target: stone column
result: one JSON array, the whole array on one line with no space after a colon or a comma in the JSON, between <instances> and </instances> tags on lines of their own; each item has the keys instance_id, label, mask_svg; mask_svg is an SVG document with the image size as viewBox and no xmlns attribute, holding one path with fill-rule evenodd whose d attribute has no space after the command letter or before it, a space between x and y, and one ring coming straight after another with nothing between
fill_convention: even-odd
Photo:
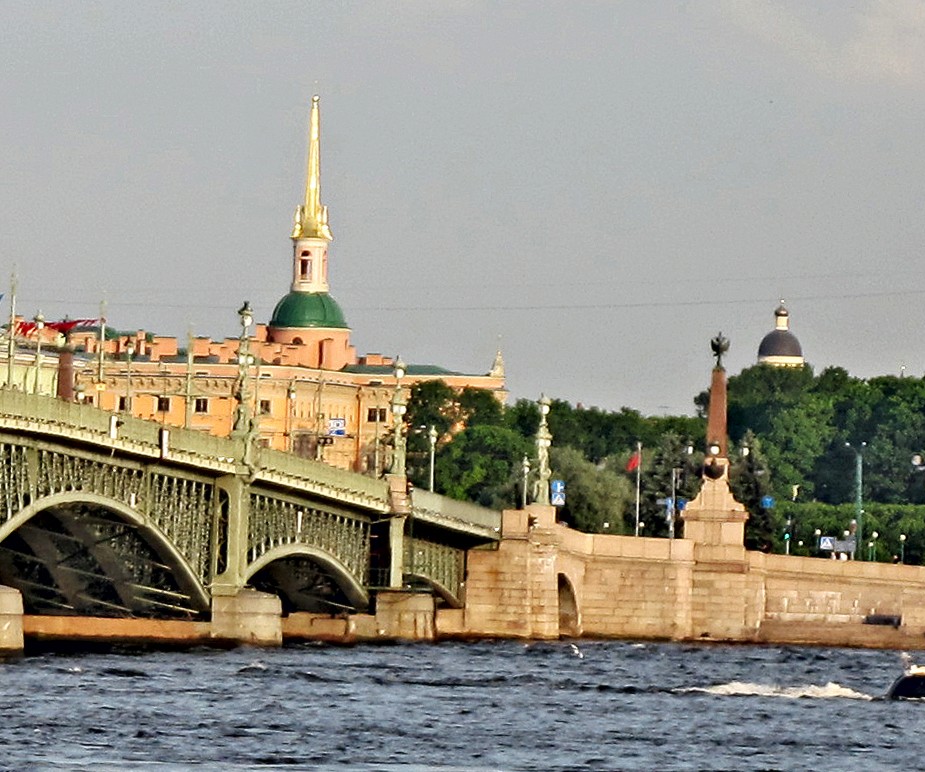
<instances>
[{"instance_id":1,"label":"stone column","mask_svg":"<svg viewBox=\"0 0 925 772\"><path fill-rule=\"evenodd\" d=\"M248 563L249 515L249 487L241 475L229 475L217 480L216 506L220 508L221 492L227 494L228 508L225 530L226 542L221 544L221 529L216 526L223 514L220 509L216 510L212 539L214 555L224 550L226 555L226 564L222 572L212 578L212 609L210 634L213 639L268 646L282 645L282 608L280 599L275 595L260 592L245 586Z\"/></svg>"},{"instance_id":2,"label":"stone column","mask_svg":"<svg viewBox=\"0 0 925 772\"><path fill-rule=\"evenodd\" d=\"M69 346L65 345L59 350L58 361L57 386L56 396L61 399L67 401L73 401L74 397L74 382L73 349Z\"/></svg>"},{"instance_id":3,"label":"stone column","mask_svg":"<svg viewBox=\"0 0 925 772\"><path fill-rule=\"evenodd\" d=\"M0 586L0 653L21 652L24 646L23 633L23 607L21 593L12 587Z\"/></svg>"},{"instance_id":4,"label":"stone column","mask_svg":"<svg viewBox=\"0 0 925 772\"><path fill-rule=\"evenodd\" d=\"M247 588L234 591L229 588L213 588L212 613L210 634L213 639L230 641L263 646L278 646L282 644L282 609L279 597Z\"/></svg>"},{"instance_id":5,"label":"stone column","mask_svg":"<svg viewBox=\"0 0 925 772\"><path fill-rule=\"evenodd\" d=\"M435 599L430 593L399 592L379 592L376 597L376 611L375 618L379 637L397 640L433 640L435 636Z\"/></svg>"}]
</instances>

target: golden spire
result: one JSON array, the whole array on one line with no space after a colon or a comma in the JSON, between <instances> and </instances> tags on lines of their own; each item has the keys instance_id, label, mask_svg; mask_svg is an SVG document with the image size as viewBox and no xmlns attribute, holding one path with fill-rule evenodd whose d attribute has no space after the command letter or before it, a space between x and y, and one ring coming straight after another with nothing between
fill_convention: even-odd
<instances>
[{"instance_id":1,"label":"golden spire","mask_svg":"<svg viewBox=\"0 0 925 772\"><path fill-rule=\"evenodd\" d=\"M332 235L327 222L327 207L321 204L320 191L320 129L319 96L315 95L312 99L310 120L306 184L304 204L296 209L291 238L320 238L332 241Z\"/></svg>"}]
</instances>

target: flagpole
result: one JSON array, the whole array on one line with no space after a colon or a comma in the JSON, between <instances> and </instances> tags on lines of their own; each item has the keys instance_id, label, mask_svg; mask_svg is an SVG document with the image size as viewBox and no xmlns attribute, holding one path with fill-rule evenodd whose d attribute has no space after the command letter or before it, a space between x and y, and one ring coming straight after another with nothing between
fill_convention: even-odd
<instances>
[{"instance_id":1,"label":"flagpole","mask_svg":"<svg viewBox=\"0 0 925 772\"><path fill-rule=\"evenodd\" d=\"M99 333L100 337L99 342L98 361L97 388L101 388L103 382L104 372L104 350L106 342L106 320L105 316L106 308L106 302L104 298L100 303L99 307L100 311L100 318Z\"/></svg>"},{"instance_id":2,"label":"flagpole","mask_svg":"<svg viewBox=\"0 0 925 772\"><path fill-rule=\"evenodd\" d=\"M8 355L6 388L13 388L14 365L15 353L15 310L17 283L15 269L11 276L10 319L8 334L8 344L7 351Z\"/></svg>"},{"instance_id":3,"label":"flagpole","mask_svg":"<svg viewBox=\"0 0 925 772\"><path fill-rule=\"evenodd\" d=\"M637 441L637 455L638 461L636 469L636 489L635 512L635 535L637 538L640 534L640 491L641 469L642 455L641 457L642 445L641 441Z\"/></svg>"}]
</instances>

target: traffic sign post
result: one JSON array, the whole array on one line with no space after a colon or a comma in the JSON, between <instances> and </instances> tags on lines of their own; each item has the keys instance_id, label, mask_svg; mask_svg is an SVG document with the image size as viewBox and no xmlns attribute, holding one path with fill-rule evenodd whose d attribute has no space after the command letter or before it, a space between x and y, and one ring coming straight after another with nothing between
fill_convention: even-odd
<instances>
[{"instance_id":1,"label":"traffic sign post","mask_svg":"<svg viewBox=\"0 0 925 772\"><path fill-rule=\"evenodd\" d=\"M565 488L565 482L562 480L550 480L550 503L554 506L564 506L566 501Z\"/></svg>"}]
</instances>

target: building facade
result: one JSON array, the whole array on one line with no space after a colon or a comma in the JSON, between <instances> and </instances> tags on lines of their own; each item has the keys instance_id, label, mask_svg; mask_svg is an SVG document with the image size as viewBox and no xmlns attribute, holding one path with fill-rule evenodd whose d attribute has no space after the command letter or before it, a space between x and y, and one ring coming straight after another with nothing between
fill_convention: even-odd
<instances>
[{"instance_id":1,"label":"building facade","mask_svg":"<svg viewBox=\"0 0 925 772\"><path fill-rule=\"evenodd\" d=\"M54 392L57 379L73 384L73 398L105 409L223 436L236 431L250 431L261 445L324 461L340 467L377 474L388 469L395 406L405 403L411 386L425 380L441 379L453 388L476 387L492 391L501 402L506 398L504 366L500 351L485 374L466 374L431 365L405 364L379 354L356 355L346 317L331 293L328 278L329 248L333 238L320 191L320 113L318 96L311 100L305 199L296 209L292 231L292 260L289 290L276 305L269 322L256 324L248 303L240 309L240 334L222 340L191 336L184 347L175 337L156 336L141 330L127 334L107 330L105 321L69 330L66 337L51 329L32 329L16 348L22 352L13 382L16 387L29 388L29 364L34 364L43 391ZM73 364L66 373L56 368L60 350L73 351ZM32 351L41 337L44 354L36 365ZM11 328L16 331L21 320L12 319Z\"/></svg>"}]
</instances>

